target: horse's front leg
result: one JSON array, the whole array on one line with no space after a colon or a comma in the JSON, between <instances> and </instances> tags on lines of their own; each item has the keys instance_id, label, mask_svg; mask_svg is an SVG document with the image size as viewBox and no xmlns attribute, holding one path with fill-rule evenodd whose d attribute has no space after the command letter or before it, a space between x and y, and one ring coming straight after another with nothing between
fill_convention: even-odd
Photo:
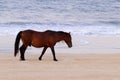
<instances>
[{"instance_id":1,"label":"horse's front leg","mask_svg":"<svg viewBox=\"0 0 120 80\"><path fill-rule=\"evenodd\" d=\"M53 60L55 61L59 61L56 59L54 47L50 47L53 55Z\"/></svg>"},{"instance_id":2,"label":"horse's front leg","mask_svg":"<svg viewBox=\"0 0 120 80\"><path fill-rule=\"evenodd\" d=\"M41 55L40 54L39 60L42 60L42 56L43 56L45 52L48 47L44 47L44 48Z\"/></svg>"}]
</instances>

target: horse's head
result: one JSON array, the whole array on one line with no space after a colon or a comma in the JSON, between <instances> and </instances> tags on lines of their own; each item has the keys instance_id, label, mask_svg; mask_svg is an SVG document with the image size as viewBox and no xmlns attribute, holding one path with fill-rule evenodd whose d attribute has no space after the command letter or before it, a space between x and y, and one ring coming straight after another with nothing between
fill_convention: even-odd
<instances>
[{"instance_id":1,"label":"horse's head","mask_svg":"<svg viewBox=\"0 0 120 80\"><path fill-rule=\"evenodd\" d=\"M64 40L68 46L69 47L71 48L72 46L72 39L70 33L66 33L66 37L65 35Z\"/></svg>"}]
</instances>

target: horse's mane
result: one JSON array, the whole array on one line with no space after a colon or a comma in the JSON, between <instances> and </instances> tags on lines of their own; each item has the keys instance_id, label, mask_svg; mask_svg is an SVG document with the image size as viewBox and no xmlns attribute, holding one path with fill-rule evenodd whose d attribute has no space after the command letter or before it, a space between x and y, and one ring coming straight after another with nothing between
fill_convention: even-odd
<instances>
[{"instance_id":1,"label":"horse's mane","mask_svg":"<svg viewBox=\"0 0 120 80\"><path fill-rule=\"evenodd\" d=\"M49 30L44 31L47 32L51 32L61 34L69 34L67 32L61 31L57 31Z\"/></svg>"},{"instance_id":2,"label":"horse's mane","mask_svg":"<svg viewBox=\"0 0 120 80\"><path fill-rule=\"evenodd\" d=\"M62 31L58 31L46 30L45 33L47 33L51 35L64 36L70 36L70 34L66 32Z\"/></svg>"},{"instance_id":3,"label":"horse's mane","mask_svg":"<svg viewBox=\"0 0 120 80\"><path fill-rule=\"evenodd\" d=\"M69 34L66 32L60 31L56 32L60 35L64 35L62 34L67 35Z\"/></svg>"}]
</instances>

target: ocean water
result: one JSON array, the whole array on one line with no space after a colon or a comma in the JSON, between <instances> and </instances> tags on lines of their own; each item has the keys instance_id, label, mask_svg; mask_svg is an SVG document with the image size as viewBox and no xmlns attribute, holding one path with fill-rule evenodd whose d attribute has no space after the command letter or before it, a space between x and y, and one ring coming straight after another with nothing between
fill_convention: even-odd
<instances>
[{"instance_id":1,"label":"ocean water","mask_svg":"<svg viewBox=\"0 0 120 80\"><path fill-rule=\"evenodd\" d=\"M74 37L74 35L85 36L120 36L120 0L0 0L0 36L13 35L15 36L18 32L22 30L31 29L39 31L51 30L71 32Z\"/></svg>"}]
</instances>

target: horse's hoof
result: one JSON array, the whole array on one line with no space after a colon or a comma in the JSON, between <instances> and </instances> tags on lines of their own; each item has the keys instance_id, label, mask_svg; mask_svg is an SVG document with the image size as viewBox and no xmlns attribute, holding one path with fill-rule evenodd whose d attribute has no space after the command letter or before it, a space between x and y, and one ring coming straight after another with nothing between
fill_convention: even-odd
<instances>
[{"instance_id":1,"label":"horse's hoof","mask_svg":"<svg viewBox=\"0 0 120 80\"><path fill-rule=\"evenodd\" d=\"M43 59L39 58L40 61Z\"/></svg>"},{"instance_id":2,"label":"horse's hoof","mask_svg":"<svg viewBox=\"0 0 120 80\"><path fill-rule=\"evenodd\" d=\"M54 59L54 61L59 61L56 59Z\"/></svg>"},{"instance_id":3,"label":"horse's hoof","mask_svg":"<svg viewBox=\"0 0 120 80\"><path fill-rule=\"evenodd\" d=\"M25 59L20 59L20 61L25 61Z\"/></svg>"}]
</instances>

